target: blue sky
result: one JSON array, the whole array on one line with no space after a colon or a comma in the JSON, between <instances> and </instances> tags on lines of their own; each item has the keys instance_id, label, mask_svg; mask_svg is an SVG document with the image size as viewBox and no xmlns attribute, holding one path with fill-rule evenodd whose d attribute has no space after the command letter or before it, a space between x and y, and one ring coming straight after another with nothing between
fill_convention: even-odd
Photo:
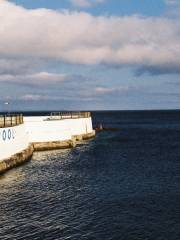
<instances>
[{"instance_id":1,"label":"blue sky","mask_svg":"<svg viewBox=\"0 0 180 240\"><path fill-rule=\"evenodd\" d=\"M110 110L117 109L179 109L180 95L180 14L180 2L173 0L54 0L17 0L11 1L1 0L0 5L0 14L1 18L0 29L0 110L5 110L4 101L11 101L11 110L65 110L88 109L92 110L105 109Z\"/></svg>"},{"instance_id":2,"label":"blue sky","mask_svg":"<svg viewBox=\"0 0 180 240\"><path fill-rule=\"evenodd\" d=\"M86 8L85 11L87 11L93 14L100 15L100 14L121 15L139 14L151 16L156 16L162 14L165 10L167 6L167 5L164 0L112 0L108 0L101 4L97 4L92 7ZM12 2L14 2L17 4L22 5L27 8L38 8L45 7L51 9L63 9L61 8L74 10L75 9L82 10L82 8L77 5L73 5L70 1L66 0L37 0L39 1L33 0L16 0Z\"/></svg>"}]
</instances>

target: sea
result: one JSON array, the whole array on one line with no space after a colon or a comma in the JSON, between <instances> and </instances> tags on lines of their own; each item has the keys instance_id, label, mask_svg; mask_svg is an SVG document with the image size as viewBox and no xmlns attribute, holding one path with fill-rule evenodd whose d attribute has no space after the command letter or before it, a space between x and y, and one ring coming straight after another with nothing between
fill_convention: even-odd
<instances>
[{"instance_id":1,"label":"sea","mask_svg":"<svg viewBox=\"0 0 180 240\"><path fill-rule=\"evenodd\" d=\"M99 111L93 112L93 122L94 126L102 124L106 131L99 132L94 139L81 142L73 149L38 152L34 154L31 161L6 173L0 177L0 240L7 240L180 240L180 111Z\"/></svg>"}]
</instances>

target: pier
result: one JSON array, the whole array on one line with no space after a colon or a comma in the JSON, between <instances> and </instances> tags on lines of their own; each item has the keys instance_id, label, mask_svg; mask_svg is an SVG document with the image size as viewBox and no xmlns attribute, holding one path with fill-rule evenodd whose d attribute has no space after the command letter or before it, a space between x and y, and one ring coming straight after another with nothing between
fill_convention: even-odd
<instances>
[{"instance_id":1,"label":"pier","mask_svg":"<svg viewBox=\"0 0 180 240\"><path fill-rule=\"evenodd\" d=\"M22 114L4 115L0 115L0 173L2 173L9 169L18 165L30 159L34 151L40 151L58 149L70 148L75 147L78 142L84 140L89 139L95 136L95 132L92 127L92 121L90 112L54 112L47 116L29 116L24 118Z\"/></svg>"}]
</instances>

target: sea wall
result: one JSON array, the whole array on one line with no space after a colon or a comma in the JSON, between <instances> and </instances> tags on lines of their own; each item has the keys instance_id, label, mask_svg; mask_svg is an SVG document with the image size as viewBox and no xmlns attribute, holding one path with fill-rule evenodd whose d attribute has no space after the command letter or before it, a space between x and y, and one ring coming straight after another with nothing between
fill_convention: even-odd
<instances>
[{"instance_id":1,"label":"sea wall","mask_svg":"<svg viewBox=\"0 0 180 240\"><path fill-rule=\"evenodd\" d=\"M67 119L66 121L69 128L70 132L72 136L79 135L87 134L92 132L93 130L92 126L92 122L91 117L87 118L71 119Z\"/></svg>"},{"instance_id":2,"label":"sea wall","mask_svg":"<svg viewBox=\"0 0 180 240\"><path fill-rule=\"evenodd\" d=\"M95 131L93 129L92 124L92 120L90 116L89 118L71 119L67 119L67 123L69 127L71 134L76 140L76 141L89 139L95 136Z\"/></svg>"},{"instance_id":3,"label":"sea wall","mask_svg":"<svg viewBox=\"0 0 180 240\"><path fill-rule=\"evenodd\" d=\"M8 158L12 156L14 154L18 152L20 152L28 147L29 143L27 134L25 130L25 126L26 125L22 124L17 126L6 128L0 128L0 161L6 158Z\"/></svg>"},{"instance_id":4,"label":"sea wall","mask_svg":"<svg viewBox=\"0 0 180 240\"><path fill-rule=\"evenodd\" d=\"M33 152L33 148L32 147L29 143L27 134L25 130L25 124L21 124L16 126L10 127L0 128L0 173L1 173L29 159Z\"/></svg>"},{"instance_id":5,"label":"sea wall","mask_svg":"<svg viewBox=\"0 0 180 240\"><path fill-rule=\"evenodd\" d=\"M92 122L91 117L73 118L68 119L68 115L66 119L54 118L50 118L46 116L37 116L35 117L24 117L25 126L26 128L26 132L29 137L29 142L33 144L35 150L45 150L61 148L65 148L72 147L76 145L77 140L80 140L92 137L96 134L94 133L92 126Z\"/></svg>"},{"instance_id":6,"label":"sea wall","mask_svg":"<svg viewBox=\"0 0 180 240\"><path fill-rule=\"evenodd\" d=\"M59 120L51 121L47 121L48 117L41 116L43 117L24 117L24 121L26 129L26 134L27 134L29 138L29 142L33 143L34 142L44 142L63 141L70 140L71 138L71 134L66 120L62 120L58 121Z\"/></svg>"},{"instance_id":7,"label":"sea wall","mask_svg":"<svg viewBox=\"0 0 180 240\"><path fill-rule=\"evenodd\" d=\"M79 112L77 113L59 113L58 115L30 117L22 117L22 115L13 116L9 115L0 117L0 174L13 167L21 164L29 159L32 155L35 150L39 151L55 149L68 148L74 147L76 145L77 141L91 138L95 136L95 132L92 127L92 120L89 112Z\"/></svg>"}]
</instances>

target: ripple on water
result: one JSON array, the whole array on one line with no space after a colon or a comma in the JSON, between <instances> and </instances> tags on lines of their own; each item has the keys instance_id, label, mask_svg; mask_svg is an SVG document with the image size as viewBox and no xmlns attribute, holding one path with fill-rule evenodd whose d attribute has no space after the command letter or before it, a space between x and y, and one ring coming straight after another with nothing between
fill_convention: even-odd
<instances>
[{"instance_id":1,"label":"ripple on water","mask_svg":"<svg viewBox=\"0 0 180 240\"><path fill-rule=\"evenodd\" d=\"M121 116L118 112L107 117L112 125L121 128L120 132L102 132L94 140L85 142L73 149L41 152L35 153L31 161L10 171L0 178L0 239L6 240L15 239L34 240L38 239L49 240L62 239L89 240L93 239L102 240L122 240L177 240L180 236L180 204L180 180L179 176L180 162L179 134L180 128L176 121L169 118L169 123L164 125L160 120L156 121L148 120L149 112L143 124L132 124L137 118L137 114L123 115L123 128L121 125ZM98 119L106 119L100 113L96 113ZM146 117L139 114L141 120Z\"/></svg>"}]
</instances>

